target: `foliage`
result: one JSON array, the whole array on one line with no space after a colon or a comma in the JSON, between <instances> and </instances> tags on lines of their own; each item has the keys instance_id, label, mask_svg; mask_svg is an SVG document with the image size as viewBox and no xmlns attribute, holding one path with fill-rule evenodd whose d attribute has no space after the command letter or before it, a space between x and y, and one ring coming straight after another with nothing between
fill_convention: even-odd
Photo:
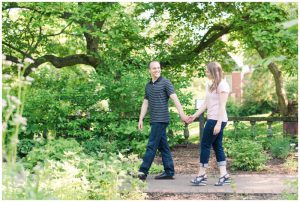
<instances>
[{"instance_id":1,"label":"foliage","mask_svg":"<svg viewBox=\"0 0 300 202\"><path fill-rule=\"evenodd\" d=\"M112 142L109 142L103 138L100 137L99 139L94 139L96 138L85 140L82 143L83 150L87 155L96 156L100 152L112 153L116 153L118 150L116 141Z\"/></svg>"},{"instance_id":2,"label":"foliage","mask_svg":"<svg viewBox=\"0 0 300 202\"><path fill-rule=\"evenodd\" d=\"M23 139L19 141L17 145L17 156L22 158L24 157L34 148L41 146L44 143L41 143L35 140L29 139Z\"/></svg>"},{"instance_id":3,"label":"foliage","mask_svg":"<svg viewBox=\"0 0 300 202\"><path fill-rule=\"evenodd\" d=\"M101 158L106 155L99 156L101 160L89 157L84 154L80 154L72 152L66 152L64 155L64 161L46 160L43 165L39 164L33 168L33 174L23 168L19 163L17 169L13 170L4 165L3 176L3 199L46 199L67 200L92 199L103 200L107 199L111 200L116 199L145 199L146 195L142 191L145 184L139 180L127 174L129 171L137 173L137 168L136 164L137 160L136 156L131 155L127 157L120 155L112 155L108 158ZM8 180L11 174L13 180Z\"/></svg>"},{"instance_id":4,"label":"foliage","mask_svg":"<svg viewBox=\"0 0 300 202\"><path fill-rule=\"evenodd\" d=\"M286 85L285 86L289 102L290 101L296 101L297 103L298 97L298 87L297 82L298 84L298 78L296 77L288 77L284 80L286 81Z\"/></svg>"},{"instance_id":5,"label":"foliage","mask_svg":"<svg viewBox=\"0 0 300 202\"><path fill-rule=\"evenodd\" d=\"M298 161L294 155L294 153L290 153L292 154L288 156L284 164L284 167L286 171L291 172L297 172L298 170Z\"/></svg>"},{"instance_id":6,"label":"foliage","mask_svg":"<svg viewBox=\"0 0 300 202\"><path fill-rule=\"evenodd\" d=\"M268 160L268 156L264 151L261 145L255 142L248 140L241 139L241 140L233 142L227 152L228 156L233 159L231 166L231 169L236 170L254 171L263 169L267 160Z\"/></svg>"},{"instance_id":7,"label":"foliage","mask_svg":"<svg viewBox=\"0 0 300 202\"><path fill-rule=\"evenodd\" d=\"M290 150L290 142L289 138L285 137L274 137L276 138L272 138L270 148L271 152L274 157L285 159L289 154Z\"/></svg>"},{"instance_id":8,"label":"foliage","mask_svg":"<svg viewBox=\"0 0 300 202\"><path fill-rule=\"evenodd\" d=\"M273 81L272 80L272 75L265 69L263 70L256 70L251 74L249 79L247 80L245 85L243 89L243 100L244 100L240 110L243 115L250 115L263 113L267 113L271 111L275 111L276 107L276 96L274 86L275 85ZM259 78L265 78L272 82L270 82L265 83L265 80Z\"/></svg>"},{"instance_id":9,"label":"foliage","mask_svg":"<svg viewBox=\"0 0 300 202\"><path fill-rule=\"evenodd\" d=\"M137 121L140 108L144 94L144 86L140 85L140 80L147 82L148 79L142 74L125 71L120 80L116 82L108 77L109 74L103 75L96 75L92 72L88 74L84 70L78 69L66 69L58 70L51 68L42 68L33 75L36 80L35 85L30 89L26 105L24 112L28 118L28 128L25 132L21 134L21 138L33 138L34 135L42 136L57 137L74 137L81 141L92 139L102 139L106 142L114 142L119 151L135 152L141 154L144 152L149 129L145 120L145 128L143 132L137 131ZM183 129L183 124L178 122L179 116L172 112L170 128L176 131ZM182 95L181 99L183 105L188 105L189 100ZM104 100L108 100L108 108L102 105ZM131 85L127 85L128 80L131 80ZM174 145L178 139L174 139Z\"/></svg>"},{"instance_id":10,"label":"foliage","mask_svg":"<svg viewBox=\"0 0 300 202\"><path fill-rule=\"evenodd\" d=\"M57 161L64 160L66 151L67 152L73 152L77 154L79 154L83 150L80 146L80 144L75 140L70 138L68 139L64 139L60 138L56 140L47 141L49 142L45 146L41 147L36 147L31 150L28 154L23 161L24 161L24 165L26 169L31 169L36 166L39 162L44 163L46 159L47 160L55 160Z\"/></svg>"},{"instance_id":11,"label":"foliage","mask_svg":"<svg viewBox=\"0 0 300 202\"><path fill-rule=\"evenodd\" d=\"M149 170L149 174L157 174L162 173L163 169L163 165L159 165L154 162L153 162Z\"/></svg>"},{"instance_id":12,"label":"foliage","mask_svg":"<svg viewBox=\"0 0 300 202\"><path fill-rule=\"evenodd\" d=\"M17 146L19 133L26 130L27 120L23 115L24 104L26 92L27 88L32 84L33 79L30 76L26 77L22 76L24 72L27 67L32 61L27 58L22 62L25 64L19 64L17 65L5 60L7 58L3 57L3 69L5 70L10 68L17 69L17 75L9 74L4 74L3 77L2 110L3 110L2 117L2 136L3 158L5 159L11 164L15 164L17 153Z\"/></svg>"},{"instance_id":13,"label":"foliage","mask_svg":"<svg viewBox=\"0 0 300 202\"><path fill-rule=\"evenodd\" d=\"M293 180L286 182L285 181L286 187L287 188L283 191L281 199L284 200L298 200L298 179L294 180ZM289 192L292 190L294 193Z\"/></svg>"},{"instance_id":14,"label":"foliage","mask_svg":"<svg viewBox=\"0 0 300 202\"><path fill-rule=\"evenodd\" d=\"M107 199L111 200L122 199L143 199L147 196L142 192L145 186L144 182L141 182L138 178L134 178L130 175L127 174L129 173L137 176L138 170L138 160L136 155L123 156L122 154L108 156L103 153L99 155L100 160L88 160L88 163L83 157L83 162L79 165L83 166L83 170L89 171L87 177L91 183L90 184L90 189L89 198L95 200L103 200Z\"/></svg>"},{"instance_id":15,"label":"foliage","mask_svg":"<svg viewBox=\"0 0 300 202\"><path fill-rule=\"evenodd\" d=\"M272 112L277 112L278 110L277 102L277 98L274 87L276 85L272 79L272 75L265 69L258 69L253 71L251 75L246 79L245 84L243 88L243 103L240 105L236 103L236 104L229 101L227 107L230 114L232 110L242 116L246 116L251 115ZM286 85L284 86L288 97L288 101L295 101L297 98L297 77L285 77L284 81ZM265 78L269 80L267 83L260 78Z\"/></svg>"},{"instance_id":16,"label":"foliage","mask_svg":"<svg viewBox=\"0 0 300 202\"><path fill-rule=\"evenodd\" d=\"M228 116L241 116L241 113L240 108L241 108L240 104L236 102L232 99L230 98L232 97L229 97L227 102L226 105L226 111Z\"/></svg>"},{"instance_id":17,"label":"foliage","mask_svg":"<svg viewBox=\"0 0 300 202\"><path fill-rule=\"evenodd\" d=\"M93 78L93 74L87 74L83 69L75 69L71 70L67 69L59 70L45 67L34 73L33 76L36 81L28 92L28 98L24 109L24 113L28 119L28 128L21 136L21 138L30 137L31 139L34 135L43 136L64 137L78 137L87 138L92 136L90 117L90 108L99 102L99 96L97 93L98 82Z\"/></svg>"},{"instance_id":18,"label":"foliage","mask_svg":"<svg viewBox=\"0 0 300 202\"><path fill-rule=\"evenodd\" d=\"M297 25L290 28L283 27L286 22L297 18L297 5L292 3L287 4L264 2L234 2L230 3L218 2L135 3L79 2L6 2L2 4L3 17L3 53L18 65L4 64L3 73L3 141L4 157L10 162L16 162L17 142L21 139L18 150L21 157L27 155L23 160L25 167L33 170L7 166L4 175L4 199L145 199L141 191L142 182L127 175L127 171L137 171L136 157L124 157L116 152L144 154L149 132L148 119L144 122L145 129L141 132L137 130L137 120L144 93L144 87L148 79L147 64L150 60L160 60L163 67L162 75L171 80L185 110L191 105L191 96L182 90L190 85L190 78L196 75L203 78L205 64L214 60L220 61L226 72L238 68L229 53L250 50L251 54L247 54L257 62L250 66L265 71L272 61L289 81L291 75L296 81L298 56L297 37ZM227 149L228 154L234 156L236 168L254 170L259 169L265 161L261 146L270 147L262 132L252 140L249 131L240 131L245 140L237 141L237 133L234 134L235 139L226 142L233 145ZM248 94L245 105L240 107L229 102L230 113L242 115L258 113L275 109L273 85L268 86L264 84L272 78L261 74L256 76L257 85L246 90ZM169 128L177 136L169 136L171 146L183 140L181 134L184 127L176 113L171 112L171 122ZM297 87L289 82L285 87L290 90L289 99L297 100ZM37 138L48 140L47 144L41 147L35 147L33 142L25 138L33 140ZM32 81L31 76L35 79L25 100L25 89ZM23 58L31 58L30 64L24 64ZM24 66L29 66L24 73ZM39 68L35 72L33 67ZM255 144L251 140L260 142Z\"/></svg>"}]
</instances>

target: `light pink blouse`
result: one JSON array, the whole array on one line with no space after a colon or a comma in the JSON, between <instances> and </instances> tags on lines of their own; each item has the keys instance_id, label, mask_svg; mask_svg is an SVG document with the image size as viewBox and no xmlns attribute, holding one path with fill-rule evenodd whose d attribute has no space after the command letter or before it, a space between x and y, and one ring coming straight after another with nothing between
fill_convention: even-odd
<instances>
[{"instance_id":1,"label":"light pink blouse","mask_svg":"<svg viewBox=\"0 0 300 202\"><path fill-rule=\"evenodd\" d=\"M206 89L206 95L207 113L207 119L218 120L219 106L219 94L222 92L230 93L230 88L228 83L223 78L219 84L217 88L217 90L215 90L212 92L209 91L209 87L207 84ZM227 122L228 120L227 113L226 110L222 119L223 122Z\"/></svg>"}]
</instances>

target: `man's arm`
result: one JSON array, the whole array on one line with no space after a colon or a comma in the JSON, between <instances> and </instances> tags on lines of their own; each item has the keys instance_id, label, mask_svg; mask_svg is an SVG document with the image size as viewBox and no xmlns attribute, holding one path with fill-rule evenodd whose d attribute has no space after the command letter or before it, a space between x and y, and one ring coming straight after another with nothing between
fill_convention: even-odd
<instances>
[{"instance_id":1,"label":"man's arm","mask_svg":"<svg viewBox=\"0 0 300 202\"><path fill-rule=\"evenodd\" d=\"M186 122L188 119L188 118L184 113L182 106L176 94L174 93L170 95L170 97L173 101L175 105L175 106L177 109L179 114L182 121Z\"/></svg>"},{"instance_id":2,"label":"man's arm","mask_svg":"<svg viewBox=\"0 0 300 202\"><path fill-rule=\"evenodd\" d=\"M143 120L147 112L148 108L148 100L146 99L144 99L141 109L139 120L138 126L139 130L142 130L143 128Z\"/></svg>"}]
</instances>

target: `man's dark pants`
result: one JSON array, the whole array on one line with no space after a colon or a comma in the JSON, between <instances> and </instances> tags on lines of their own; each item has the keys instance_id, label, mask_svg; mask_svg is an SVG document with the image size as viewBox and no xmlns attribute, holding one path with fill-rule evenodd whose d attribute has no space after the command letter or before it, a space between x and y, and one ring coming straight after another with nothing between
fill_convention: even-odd
<instances>
[{"instance_id":1,"label":"man's dark pants","mask_svg":"<svg viewBox=\"0 0 300 202\"><path fill-rule=\"evenodd\" d=\"M139 171L140 171L147 175L153 161L155 157L157 149L161 152L164 169L167 175L171 176L175 176L174 165L167 139L166 129L168 125L168 123L163 123L153 122L155 123L151 123L151 130L145 154L143 158L143 162L140 167Z\"/></svg>"}]
</instances>

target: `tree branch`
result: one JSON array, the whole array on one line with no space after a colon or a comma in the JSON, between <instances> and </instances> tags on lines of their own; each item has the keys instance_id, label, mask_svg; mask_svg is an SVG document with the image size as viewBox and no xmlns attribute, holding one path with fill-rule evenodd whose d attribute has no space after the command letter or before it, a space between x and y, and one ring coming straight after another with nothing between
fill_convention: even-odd
<instances>
[{"instance_id":1,"label":"tree branch","mask_svg":"<svg viewBox=\"0 0 300 202\"><path fill-rule=\"evenodd\" d=\"M103 62L98 59L84 54L74 54L76 55L72 55L64 57L59 57L52 55L45 55L34 60L34 61L35 62L28 66L28 67L25 71L24 76L26 76L32 72L32 68L36 68L42 64L48 62L49 62L57 68L63 68L61 67L71 66L79 64L83 64L91 66L93 66L95 69L101 62Z\"/></svg>"},{"instance_id":2,"label":"tree branch","mask_svg":"<svg viewBox=\"0 0 300 202\"><path fill-rule=\"evenodd\" d=\"M43 35L45 37L50 37L59 35L63 33L66 29L68 27L73 23L71 22L69 23L59 32L55 34Z\"/></svg>"},{"instance_id":3,"label":"tree branch","mask_svg":"<svg viewBox=\"0 0 300 202\"><path fill-rule=\"evenodd\" d=\"M69 19L72 15L72 13L66 12L61 13L59 12L51 12L51 13L39 10L33 7L27 6L22 6L20 5L16 2L6 2L2 7L2 11L12 9L14 8L25 9L38 13L42 15L51 16L53 14L59 14L59 17L65 19Z\"/></svg>"},{"instance_id":4,"label":"tree branch","mask_svg":"<svg viewBox=\"0 0 300 202\"><path fill-rule=\"evenodd\" d=\"M5 45L11 49L12 49L22 54L22 55L31 59L34 59L31 57L32 56L23 51L18 49L19 48L13 47L13 46L9 44L4 41L2 41L2 44Z\"/></svg>"},{"instance_id":5,"label":"tree branch","mask_svg":"<svg viewBox=\"0 0 300 202\"><path fill-rule=\"evenodd\" d=\"M211 27L203 37L200 42L198 46L192 51L197 54L198 54L204 50L204 49L208 47L220 37L230 32L231 26L229 25L230 26L219 25L215 25ZM213 32L216 31L220 31L214 34L208 39L206 38Z\"/></svg>"},{"instance_id":6,"label":"tree branch","mask_svg":"<svg viewBox=\"0 0 300 202\"><path fill-rule=\"evenodd\" d=\"M5 60L10 61L14 63L19 64L20 63L18 58L10 55L5 55Z\"/></svg>"},{"instance_id":7,"label":"tree branch","mask_svg":"<svg viewBox=\"0 0 300 202\"><path fill-rule=\"evenodd\" d=\"M170 66L175 63L178 64L183 64L191 60L201 53L203 51L214 43L217 39L225 34L229 33L232 28L231 24L227 26L223 25L213 25L202 38L199 43L197 47L191 51L180 55L177 55L171 56L171 58L166 61L162 61L161 64L164 67ZM218 31L215 33L213 32Z\"/></svg>"}]
</instances>

